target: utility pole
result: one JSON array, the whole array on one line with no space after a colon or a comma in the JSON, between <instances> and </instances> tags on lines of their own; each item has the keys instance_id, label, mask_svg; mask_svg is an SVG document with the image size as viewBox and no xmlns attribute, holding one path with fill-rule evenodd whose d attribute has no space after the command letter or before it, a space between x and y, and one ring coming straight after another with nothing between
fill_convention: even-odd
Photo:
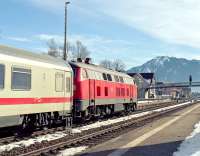
<instances>
[{"instance_id":1,"label":"utility pole","mask_svg":"<svg viewBox=\"0 0 200 156\"><path fill-rule=\"evenodd\" d=\"M67 8L68 4L69 4L71 3L67 1L66 3L65 1L65 19L64 34L64 43L63 56L63 60L67 61L65 60L67 60L68 50L67 43L68 45L67 38Z\"/></svg>"}]
</instances>

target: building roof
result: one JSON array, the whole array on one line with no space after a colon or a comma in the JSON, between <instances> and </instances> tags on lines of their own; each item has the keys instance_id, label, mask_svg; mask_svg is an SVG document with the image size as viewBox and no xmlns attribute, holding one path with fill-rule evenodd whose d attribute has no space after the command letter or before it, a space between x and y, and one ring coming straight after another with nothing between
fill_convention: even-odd
<instances>
[{"instance_id":1,"label":"building roof","mask_svg":"<svg viewBox=\"0 0 200 156\"><path fill-rule=\"evenodd\" d=\"M156 74L153 73L129 73L127 74L133 77L137 74L140 74L143 78L147 80L152 79L154 79L154 75Z\"/></svg>"}]
</instances>

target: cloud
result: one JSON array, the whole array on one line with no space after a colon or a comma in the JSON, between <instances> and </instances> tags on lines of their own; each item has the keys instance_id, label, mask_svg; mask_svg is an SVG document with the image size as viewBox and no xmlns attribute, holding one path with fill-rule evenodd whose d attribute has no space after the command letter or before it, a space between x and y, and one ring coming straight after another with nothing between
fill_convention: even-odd
<instances>
[{"instance_id":1,"label":"cloud","mask_svg":"<svg viewBox=\"0 0 200 156\"><path fill-rule=\"evenodd\" d=\"M55 10L57 11L63 7L66 0L29 0L29 2L33 4L35 6L43 9L47 9L51 11L55 11Z\"/></svg>"},{"instance_id":2,"label":"cloud","mask_svg":"<svg viewBox=\"0 0 200 156\"><path fill-rule=\"evenodd\" d=\"M121 25L129 26L133 30L133 34L129 29L130 34L120 40L112 37L113 36L105 37L105 32L96 32L92 35L87 35L95 32L83 31L89 34L71 35L67 38L74 42L78 40L83 42L97 59L107 58L114 59L118 57L124 60L131 66L142 63L147 60L155 56L165 55L181 57L198 58L198 51L200 47L200 18L198 17L200 14L200 1L196 0L119 0L115 1L115 0L71 0L71 3L69 7L70 15L76 12L75 16L70 17L76 18L82 22L86 16L93 17L91 22L102 23L99 27L105 27L106 30L113 31L111 26L107 25L107 19L115 21L112 23L118 23L121 30L121 32L112 32L121 35L125 31ZM64 4L65 0L28 0L32 5L44 10L55 13L64 13ZM41 41L46 41L54 37L62 46L63 42L63 37L55 34L41 34L36 37ZM133 35L139 32L143 32L141 38ZM106 19L104 24L102 19ZM27 0L23 0L21 1L27 2ZM104 36L98 35L100 34L104 34ZM153 42L153 38L157 38ZM90 23L84 23L89 25ZM145 40L140 40L142 38Z\"/></svg>"},{"instance_id":3,"label":"cloud","mask_svg":"<svg viewBox=\"0 0 200 156\"><path fill-rule=\"evenodd\" d=\"M2 37L6 39L15 41L20 42L30 42L31 40L27 38L23 37L17 37L10 36L6 37Z\"/></svg>"},{"instance_id":4,"label":"cloud","mask_svg":"<svg viewBox=\"0 0 200 156\"><path fill-rule=\"evenodd\" d=\"M118 0L117 2L114 0L87 0L83 1L77 0L73 0L71 6L71 11L76 10L87 12L87 14L98 14L102 16L109 16L121 22L121 23L144 32L151 36L159 39L166 42L200 48L200 17L199 19L200 11L200 0L164 0L166 1L158 0ZM63 11L64 4L65 0L30 0L34 5L40 7L48 9L51 11Z\"/></svg>"},{"instance_id":5,"label":"cloud","mask_svg":"<svg viewBox=\"0 0 200 156\"><path fill-rule=\"evenodd\" d=\"M96 35L85 35L81 34L83 35L69 35L68 38L71 43L75 43L78 40L82 42L88 49L91 53L92 57L95 58L95 61L98 62L106 58L110 58L111 60L118 59L119 57L124 60L128 60L126 57L128 56L126 55L130 55L133 53L132 50L130 50L134 45L133 43L125 40L118 40L110 38L108 38ZM46 42L51 39L53 38L58 44L63 45L63 40L64 40L63 36L58 35L54 34L38 34L40 35L35 35L35 38L41 40L39 41L44 41ZM129 58L129 61L133 63L133 58Z\"/></svg>"},{"instance_id":6,"label":"cloud","mask_svg":"<svg viewBox=\"0 0 200 156\"><path fill-rule=\"evenodd\" d=\"M137 1L139 0L118 0L117 2L114 0L104 1L94 0L92 4L98 6L97 10L120 21L124 24L137 29L162 40L170 43L181 44L200 48L200 17L199 19L200 11L200 0L167 0L163 1L161 0L143 0Z\"/></svg>"},{"instance_id":7,"label":"cloud","mask_svg":"<svg viewBox=\"0 0 200 156\"><path fill-rule=\"evenodd\" d=\"M68 38L69 41L73 43L77 42L75 41L80 41L87 46L95 48L94 47L98 46L96 45L104 45L104 46L108 45L119 44L123 44L125 46L132 45L132 43L124 40L120 40L110 39L100 36L96 35L69 35ZM55 41L59 44L63 44L64 39L63 36L54 34L37 34L39 35L35 35L35 39L36 38L42 41L47 41L51 39L55 39Z\"/></svg>"},{"instance_id":8,"label":"cloud","mask_svg":"<svg viewBox=\"0 0 200 156\"><path fill-rule=\"evenodd\" d=\"M64 39L63 36L52 34L37 34L39 35L35 35L34 38L39 39L39 40L47 42L48 41L51 39L53 39L59 44L63 43L61 44L63 44Z\"/></svg>"}]
</instances>

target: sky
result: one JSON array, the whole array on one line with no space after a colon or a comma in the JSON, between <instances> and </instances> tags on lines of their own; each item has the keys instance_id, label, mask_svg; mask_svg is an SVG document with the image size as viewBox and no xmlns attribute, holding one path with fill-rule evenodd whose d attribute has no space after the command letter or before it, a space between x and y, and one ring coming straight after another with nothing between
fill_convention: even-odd
<instances>
[{"instance_id":1,"label":"sky","mask_svg":"<svg viewBox=\"0 0 200 156\"><path fill-rule=\"evenodd\" d=\"M71 0L68 6L68 39L72 42L79 40L89 48L93 62L97 63L105 59L113 60L120 59L124 61L127 69L140 65L157 56L171 56L190 59L200 59L200 0L167 0L163 1L159 0L87 0ZM63 45L64 23L64 6L65 0L8 0L0 2L0 44L8 45L33 51L39 53L47 51L47 41L53 37L59 44Z\"/></svg>"}]
</instances>

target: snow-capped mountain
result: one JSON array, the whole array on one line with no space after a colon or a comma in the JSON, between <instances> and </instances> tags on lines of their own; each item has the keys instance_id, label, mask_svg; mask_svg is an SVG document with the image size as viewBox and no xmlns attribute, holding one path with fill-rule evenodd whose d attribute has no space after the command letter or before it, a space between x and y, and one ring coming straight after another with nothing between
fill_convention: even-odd
<instances>
[{"instance_id":1,"label":"snow-capped mountain","mask_svg":"<svg viewBox=\"0 0 200 156\"><path fill-rule=\"evenodd\" d=\"M190 73L192 75L193 79L193 81L200 81L200 60L189 60L182 58L171 57L163 56L159 56L147 62L140 66L134 67L128 70L127 72L136 72L140 73L145 72L153 72L157 75L156 76L157 81L171 82L175 82L188 81Z\"/></svg>"}]
</instances>

